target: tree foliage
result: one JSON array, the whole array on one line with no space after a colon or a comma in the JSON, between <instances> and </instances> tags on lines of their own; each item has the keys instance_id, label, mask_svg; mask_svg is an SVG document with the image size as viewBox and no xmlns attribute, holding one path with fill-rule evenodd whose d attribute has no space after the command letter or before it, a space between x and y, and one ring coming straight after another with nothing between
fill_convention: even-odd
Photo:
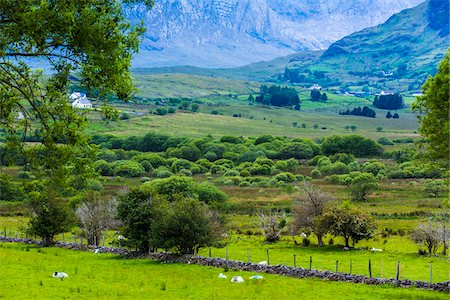
<instances>
[{"instance_id":1,"label":"tree foliage","mask_svg":"<svg viewBox=\"0 0 450 300\"><path fill-rule=\"evenodd\" d=\"M373 103L374 106L381 109L400 109L404 107L404 103L403 98L400 94L396 93L395 94L389 95L385 95L375 96Z\"/></svg>"},{"instance_id":2,"label":"tree foliage","mask_svg":"<svg viewBox=\"0 0 450 300\"><path fill-rule=\"evenodd\" d=\"M270 86L262 85L260 88L260 94L256 98L256 102L268 105L281 106L296 106L300 107L300 100L297 91L293 88L285 87L281 87L274 85Z\"/></svg>"},{"instance_id":3,"label":"tree foliage","mask_svg":"<svg viewBox=\"0 0 450 300\"><path fill-rule=\"evenodd\" d=\"M422 87L424 96L417 97L417 101L413 104L413 108L419 115L420 126L419 130L426 138L432 158L438 159L448 167L448 160L450 156L449 143L450 145L449 118L450 78L449 64L450 48L439 66L438 73L433 77L429 78Z\"/></svg>"},{"instance_id":4,"label":"tree foliage","mask_svg":"<svg viewBox=\"0 0 450 300\"><path fill-rule=\"evenodd\" d=\"M358 241L371 238L376 227L374 220L369 216L352 207L349 203L344 202L343 205L334 207L328 210L323 216L322 221L326 227L330 230L330 232L336 236L342 236L345 241L345 246L348 247L350 239L355 245Z\"/></svg>"}]
</instances>

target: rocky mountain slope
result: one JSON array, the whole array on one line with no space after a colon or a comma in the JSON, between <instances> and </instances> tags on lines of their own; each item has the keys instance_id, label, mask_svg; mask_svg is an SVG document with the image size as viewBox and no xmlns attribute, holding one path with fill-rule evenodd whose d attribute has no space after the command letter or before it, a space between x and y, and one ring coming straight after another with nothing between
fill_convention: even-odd
<instances>
[{"instance_id":1,"label":"rocky mountain slope","mask_svg":"<svg viewBox=\"0 0 450 300\"><path fill-rule=\"evenodd\" d=\"M424 0L161 0L157 0L153 9L147 12L144 7L136 6L125 10L132 23L143 20L148 29L141 47L141 52L134 61L134 67L154 67L184 65L192 65L202 67L227 67L240 66L259 61L268 60L300 51L325 49L333 42L351 33L386 21L393 14L418 4Z\"/></svg>"}]
</instances>

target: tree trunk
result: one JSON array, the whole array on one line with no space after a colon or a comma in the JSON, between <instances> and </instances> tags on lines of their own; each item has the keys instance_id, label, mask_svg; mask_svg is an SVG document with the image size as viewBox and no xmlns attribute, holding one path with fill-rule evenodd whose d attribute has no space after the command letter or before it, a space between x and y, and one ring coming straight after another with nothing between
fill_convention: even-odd
<instances>
[{"instance_id":1,"label":"tree trunk","mask_svg":"<svg viewBox=\"0 0 450 300\"><path fill-rule=\"evenodd\" d=\"M345 247L349 248L349 237L344 237L345 239Z\"/></svg>"},{"instance_id":2,"label":"tree trunk","mask_svg":"<svg viewBox=\"0 0 450 300\"><path fill-rule=\"evenodd\" d=\"M322 241L323 236L320 234L318 234L317 237L318 241L318 245L319 247L323 246L323 239Z\"/></svg>"}]
</instances>

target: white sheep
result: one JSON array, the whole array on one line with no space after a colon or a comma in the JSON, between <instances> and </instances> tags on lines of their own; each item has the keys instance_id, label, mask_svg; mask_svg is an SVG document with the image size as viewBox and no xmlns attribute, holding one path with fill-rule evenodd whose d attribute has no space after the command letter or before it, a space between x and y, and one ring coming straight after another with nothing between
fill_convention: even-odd
<instances>
[{"instance_id":1,"label":"white sheep","mask_svg":"<svg viewBox=\"0 0 450 300\"><path fill-rule=\"evenodd\" d=\"M384 250L375 248L372 247L370 250L370 251L375 252L381 252Z\"/></svg>"},{"instance_id":2,"label":"white sheep","mask_svg":"<svg viewBox=\"0 0 450 300\"><path fill-rule=\"evenodd\" d=\"M233 278L231 280L232 283L243 283L244 281L242 277L240 276L233 276Z\"/></svg>"},{"instance_id":3,"label":"white sheep","mask_svg":"<svg viewBox=\"0 0 450 300\"><path fill-rule=\"evenodd\" d=\"M222 273L221 272L218 276L218 278L222 279L226 279L228 277Z\"/></svg>"},{"instance_id":4,"label":"white sheep","mask_svg":"<svg viewBox=\"0 0 450 300\"><path fill-rule=\"evenodd\" d=\"M262 261L257 264L259 265L268 265L268 262L266 261Z\"/></svg>"},{"instance_id":5,"label":"white sheep","mask_svg":"<svg viewBox=\"0 0 450 300\"><path fill-rule=\"evenodd\" d=\"M64 278L68 277L68 274L67 274L63 272L54 272L52 276L54 278Z\"/></svg>"}]
</instances>

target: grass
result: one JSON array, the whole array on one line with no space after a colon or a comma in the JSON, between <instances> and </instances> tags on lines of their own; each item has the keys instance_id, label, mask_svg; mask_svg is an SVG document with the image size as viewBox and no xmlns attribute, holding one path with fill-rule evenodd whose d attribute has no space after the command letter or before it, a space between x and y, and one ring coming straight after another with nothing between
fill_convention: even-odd
<instances>
[{"instance_id":1,"label":"grass","mask_svg":"<svg viewBox=\"0 0 450 300\"><path fill-rule=\"evenodd\" d=\"M41 249L31 245L11 244L2 243L0 247L0 281L2 285L0 292L0 299L169 299L300 299L335 299L338 293L340 299L448 299L448 296L442 293L415 289L402 289L389 286L369 286L357 284L324 281L315 279L298 279L264 274L265 280L261 282L252 282L246 279L254 273L231 271L224 273L230 278L234 275L241 275L246 282L242 284L233 284L226 280L216 278L222 269L192 265L172 264L168 265L145 259L127 260L114 255L72 251L54 248ZM70 276L63 280L51 278L52 273L56 271L66 272Z\"/></svg>"}]
</instances>

